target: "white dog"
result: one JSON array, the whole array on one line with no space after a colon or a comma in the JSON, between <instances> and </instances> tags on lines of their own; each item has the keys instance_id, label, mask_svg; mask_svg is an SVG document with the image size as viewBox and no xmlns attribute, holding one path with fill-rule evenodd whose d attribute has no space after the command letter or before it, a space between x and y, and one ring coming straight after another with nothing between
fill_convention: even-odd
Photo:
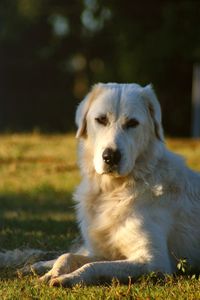
<instances>
[{"instance_id":1,"label":"white dog","mask_svg":"<svg viewBox=\"0 0 200 300\"><path fill-rule=\"evenodd\" d=\"M200 176L193 172L185 166L183 159L167 150L164 143L160 106L151 86L142 87L136 84L127 84L107 83L109 84L96 84L77 109L76 120L78 127L77 138L80 139L79 146L79 162L83 179L75 194L77 217L84 242L83 247L75 254L65 254L53 261L36 263L33 267L36 271L44 267L53 267L41 279L53 285L71 286L78 283L88 285L109 282L114 278L125 284L128 280L153 271L171 274L176 271L177 259L186 258L191 266L196 267L200 266Z\"/></svg>"}]
</instances>

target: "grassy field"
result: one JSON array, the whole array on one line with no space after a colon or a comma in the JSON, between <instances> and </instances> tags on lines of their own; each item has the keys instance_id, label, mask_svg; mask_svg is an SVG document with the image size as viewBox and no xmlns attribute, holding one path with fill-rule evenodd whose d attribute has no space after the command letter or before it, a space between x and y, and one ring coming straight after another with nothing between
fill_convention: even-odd
<instances>
[{"instance_id":1,"label":"grassy field","mask_svg":"<svg viewBox=\"0 0 200 300\"><path fill-rule=\"evenodd\" d=\"M72 197L72 193L76 185L80 180L76 162L75 138L71 135L58 135L50 136L33 134L31 135L4 135L0 136L0 242L1 249L30 248L64 251L68 249L71 242L77 235ZM200 280L186 276L176 278L168 277L165 282L156 283L149 276L130 286L120 286L115 282L110 286L86 288L74 287L73 289L53 288L39 283L36 276L23 277L15 275L11 269L1 269L0 274L0 299L139 299L200 299ZM196 170L200 170L200 141L174 139L170 139L166 142L170 148L186 157L188 164Z\"/></svg>"}]
</instances>

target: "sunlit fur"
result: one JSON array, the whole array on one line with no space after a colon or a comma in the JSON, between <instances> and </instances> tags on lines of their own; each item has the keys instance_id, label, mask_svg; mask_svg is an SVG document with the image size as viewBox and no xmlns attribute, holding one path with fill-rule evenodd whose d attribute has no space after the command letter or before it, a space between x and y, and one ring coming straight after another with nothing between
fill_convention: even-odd
<instances>
[{"instance_id":1,"label":"sunlit fur","mask_svg":"<svg viewBox=\"0 0 200 300\"><path fill-rule=\"evenodd\" d=\"M189 264L194 267L199 267L200 257L200 176L187 168L183 159L167 150L164 143L160 107L151 86L142 87L135 84L99 84L94 86L92 90L77 109L76 120L78 128L77 136L79 140L79 163L82 177L82 181L73 196L76 202L77 218L83 240L83 248L75 254L67 254L60 257L49 272L41 278L45 281L49 281L51 285L58 285L69 286L81 282L86 285L95 284L99 282L110 282L114 276L121 282L127 282L129 277L134 278L152 271L159 271L165 273L175 272L178 259L187 258ZM102 158L102 152L107 146L120 150L122 156L119 165L109 173ZM140 123L134 128L125 129L124 125L125 120L135 117ZM104 125L96 123L95 118L102 114L107 116L110 124Z\"/></svg>"}]
</instances>

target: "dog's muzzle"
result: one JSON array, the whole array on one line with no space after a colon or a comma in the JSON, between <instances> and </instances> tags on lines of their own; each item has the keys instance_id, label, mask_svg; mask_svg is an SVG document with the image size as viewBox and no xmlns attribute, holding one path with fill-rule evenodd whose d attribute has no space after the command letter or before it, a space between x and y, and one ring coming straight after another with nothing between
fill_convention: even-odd
<instances>
[{"instance_id":1,"label":"dog's muzzle","mask_svg":"<svg viewBox=\"0 0 200 300\"><path fill-rule=\"evenodd\" d=\"M103 152L102 156L103 160L107 166L112 167L117 166L119 163L121 159L121 154L119 150L117 149L115 150L111 148L106 148Z\"/></svg>"}]
</instances>

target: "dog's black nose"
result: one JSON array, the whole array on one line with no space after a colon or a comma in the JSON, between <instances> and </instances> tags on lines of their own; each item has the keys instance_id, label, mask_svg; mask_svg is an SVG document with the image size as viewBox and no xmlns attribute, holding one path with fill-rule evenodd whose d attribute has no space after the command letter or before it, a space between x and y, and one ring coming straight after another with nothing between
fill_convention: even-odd
<instances>
[{"instance_id":1,"label":"dog's black nose","mask_svg":"<svg viewBox=\"0 0 200 300\"><path fill-rule=\"evenodd\" d=\"M121 154L119 150L115 150L111 148L106 148L103 153L102 156L105 163L110 166L116 165L120 162L121 156Z\"/></svg>"}]
</instances>

